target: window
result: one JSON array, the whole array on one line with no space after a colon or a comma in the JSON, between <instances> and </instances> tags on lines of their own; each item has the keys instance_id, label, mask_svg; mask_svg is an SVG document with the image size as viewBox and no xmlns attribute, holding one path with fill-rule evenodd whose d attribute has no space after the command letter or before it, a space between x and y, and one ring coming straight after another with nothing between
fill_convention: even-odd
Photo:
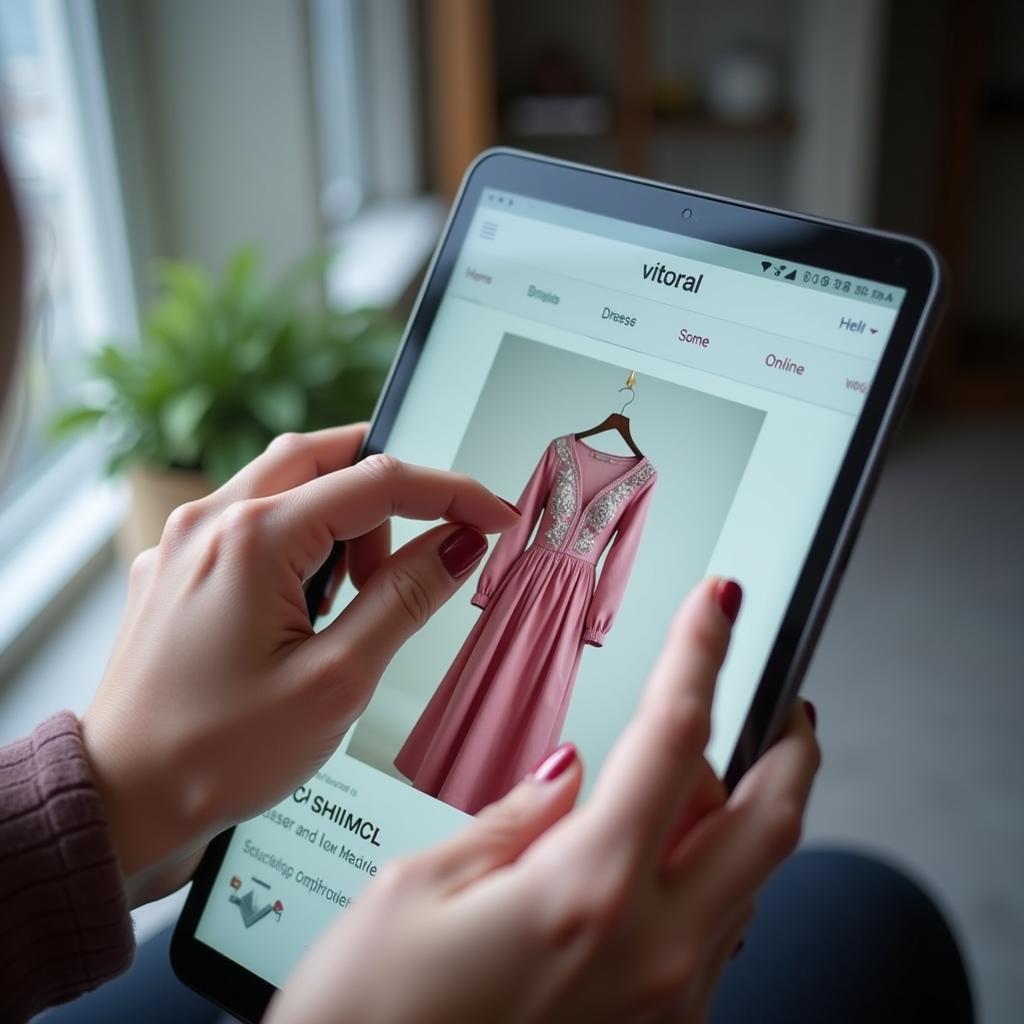
<instances>
[{"instance_id":1,"label":"window","mask_svg":"<svg viewBox=\"0 0 1024 1024\"><path fill-rule=\"evenodd\" d=\"M328 300L343 308L365 305L391 307L425 265L443 223L444 207L435 199L424 196L420 131L416 7L407 0L309 0L313 92L321 202L326 236L336 249L326 278Z\"/></svg>"},{"instance_id":2,"label":"window","mask_svg":"<svg viewBox=\"0 0 1024 1024\"><path fill-rule=\"evenodd\" d=\"M113 335L131 336L135 332L134 305L93 3L68 3L61 0L5 0L0 6L0 125L9 170L20 202L28 249L28 288L19 390L23 412L16 460L0 495L0 566L44 523L58 496L63 500L99 480L101 457L97 445L85 442L55 446L45 436L49 420L78 384L88 346Z\"/></svg>"},{"instance_id":3,"label":"window","mask_svg":"<svg viewBox=\"0 0 1024 1024\"><path fill-rule=\"evenodd\" d=\"M319 164L324 216L329 230L341 228L369 205L412 199L421 189L420 144L416 106L416 27L411 5L402 0L311 0L309 9L313 90L318 136Z\"/></svg>"}]
</instances>

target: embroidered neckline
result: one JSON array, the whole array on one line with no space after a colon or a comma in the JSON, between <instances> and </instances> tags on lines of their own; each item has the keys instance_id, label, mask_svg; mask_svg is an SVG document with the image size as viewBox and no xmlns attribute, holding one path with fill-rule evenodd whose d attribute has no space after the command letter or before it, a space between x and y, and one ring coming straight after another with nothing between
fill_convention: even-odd
<instances>
[{"instance_id":1,"label":"embroidered neckline","mask_svg":"<svg viewBox=\"0 0 1024 1024\"><path fill-rule=\"evenodd\" d=\"M574 552L586 554L592 551L597 535L610 524L620 506L630 495L657 472L646 456L642 456L636 464L603 487L583 506L577 534L572 545ZM559 466L549 502L551 523L544 537L553 548L561 550L575 518L582 498L580 472L576 447L581 446L592 452L598 451L580 443L571 434L555 438L554 447Z\"/></svg>"},{"instance_id":2,"label":"embroidered neckline","mask_svg":"<svg viewBox=\"0 0 1024 1024\"><path fill-rule=\"evenodd\" d=\"M619 508L627 498L654 474L654 468L649 462L645 462L633 472L613 485L600 497L596 496L589 504L579 531L573 544L573 551L587 555L593 548L595 539L599 533L611 523Z\"/></svg>"},{"instance_id":3,"label":"embroidered neckline","mask_svg":"<svg viewBox=\"0 0 1024 1024\"><path fill-rule=\"evenodd\" d=\"M554 443L556 455L560 463L551 495L549 507L552 521L545 535L548 542L556 549L561 548L577 508L577 479L568 436L563 436L556 439Z\"/></svg>"}]
</instances>

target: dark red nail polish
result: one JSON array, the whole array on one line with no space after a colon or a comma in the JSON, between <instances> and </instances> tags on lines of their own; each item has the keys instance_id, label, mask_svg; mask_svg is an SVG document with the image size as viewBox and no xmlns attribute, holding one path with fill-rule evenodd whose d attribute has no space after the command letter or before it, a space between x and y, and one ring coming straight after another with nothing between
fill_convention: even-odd
<instances>
[{"instance_id":1,"label":"dark red nail polish","mask_svg":"<svg viewBox=\"0 0 1024 1024\"><path fill-rule=\"evenodd\" d=\"M745 944L745 940L741 937L740 939L732 952L730 956L732 958L736 957L742 950Z\"/></svg>"},{"instance_id":2,"label":"dark red nail polish","mask_svg":"<svg viewBox=\"0 0 1024 1024\"><path fill-rule=\"evenodd\" d=\"M544 782L550 782L562 775L572 764L577 758L577 750L572 743L566 743L561 745L545 758L541 762L533 772L534 779Z\"/></svg>"},{"instance_id":3,"label":"dark red nail polish","mask_svg":"<svg viewBox=\"0 0 1024 1024\"><path fill-rule=\"evenodd\" d=\"M742 590L739 584L732 580L724 580L719 583L716 596L721 610L731 623L735 623L742 601Z\"/></svg>"},{"instance_id":4,"label":"dark red nail polish","mask_svg":"<svg viewBox=\"0 0 1024 1024\"><path fill-rule=\"evenodd\" d=\"M817 713L815 705L810 700L804 700L804 709L807 717L813 730L816 731L817 723Z\"/></svg>"},{"instance_id":5,"label":"dark red nail polish","mask_svg":"<svg viewBox=\"0 0 1024 1024\"><path fill-rule=\"evenodd\" d=\"M517 514L521 517L522 513L518 506L504 498L499 499Z\"/></svg>"},{"instance_id":6,"label":"dark red nail polish","mask_svg":"<svg viewBox=\"0 0 1024 1024\"><path fill-rule=\"evenodd\" d=\"M487 550L487 539L481 534L470 527L462 527L446 538L438 548L438 555L444 567L451 577L457 579L469 572Z\"/></svg>"}]
</instances>

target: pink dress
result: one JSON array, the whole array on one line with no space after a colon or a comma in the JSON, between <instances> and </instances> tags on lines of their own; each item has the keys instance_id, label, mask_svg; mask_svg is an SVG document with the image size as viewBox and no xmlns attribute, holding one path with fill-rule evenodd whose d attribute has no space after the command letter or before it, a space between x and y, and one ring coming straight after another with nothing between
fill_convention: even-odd
<instances>
[{"instance_id":1,"label":"pink dress","mask_svg":"<svg viewBox=\"0 0 1024 1024\"><path fill-rule=\"evenodd\" d=\"M568 434L550 442L520 498L521 524L501 536L484 568L472 602L484 610L393 763L415 787L471 814L506 794L559 740L584 642L601 647L621 601L634 562L657 473L647 458L615 456L596 451ZM610 545L598 579L596 563Z\"/></svg>"}]
</instances>

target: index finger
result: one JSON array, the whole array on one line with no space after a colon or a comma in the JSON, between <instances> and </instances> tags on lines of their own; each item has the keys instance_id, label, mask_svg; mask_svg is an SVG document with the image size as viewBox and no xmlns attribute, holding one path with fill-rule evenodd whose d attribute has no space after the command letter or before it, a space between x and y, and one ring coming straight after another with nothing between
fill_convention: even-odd
<instances>
[{"instance_id":1,"label":"index finger","mask_svg":"<svg viewBox=\"0 0 1024 1024\"><path fill-rule=\"evenodd\" d=\"M273 518L276 530L282 534L281 540L305 577L319 566L333 541L352 539L369 533L393 516L429 521L440 519L471 526L484 533L502 532L521 520L514 508L479 482L462 474L404 463L390 455L373 455L349 468L327 474L281 495Z\"/></svg>"},{"instance_id":2,"label":"index finger","mask_svg":"<svg viewBox=\"0 0 1024 1024\"><path fill-rule=\"evenodd\" d=\"M321 476L351 466L357 457L366 434L367 423L357 423L305 433L286 433L274 438L264 451L240 470L211 496L209 501L219 507L243 499L264 497L285 491Z\"/></svg>"},{"instance_id":3,"label":"index finger","mask_svg":"<svg viewBox=\"0 0 1024 1024\"><path fill-rule=\"evenodd\" d=\"M654 860L664 855L665 843L701 774L704 752L710 733L711 708L718 674L727 650L732 624L720 601L723 586L738 589L737 585L714 577L698 585L690 594L673 621L666 644L649 681L637 713L609 757L599 777L591 803L609 844L626 845L637 858Z\"/></svg>"}]
</instances>

